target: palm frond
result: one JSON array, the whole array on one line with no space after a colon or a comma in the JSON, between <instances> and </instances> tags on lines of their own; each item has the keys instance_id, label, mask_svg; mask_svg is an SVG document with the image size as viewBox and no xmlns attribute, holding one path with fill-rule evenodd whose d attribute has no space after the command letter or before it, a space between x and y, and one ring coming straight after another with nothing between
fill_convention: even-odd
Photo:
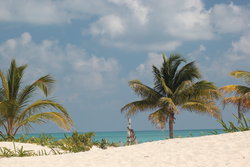
<instances>
[{"instance_id":1,"label":"palm frond","mask_svg":"<svg viewBox=\"0 0 250 167\"><path fill-rule=\"evenodd\" d=\"M184 81L178 86L173 95L173 97L177 97L182 94L183 94L183 91L186 91L193 86L193 83L189 80L185 81Z\"/></svg>"},{"instance_id":2,"label":"palm frond","mask_svg":"<svg viewBox=\"0 0 250 167\"><path fill-rule=\"evenodd\" d=\"M199 99L201 97L209 99L209 100L218 99L222 96L215 85L213 84L215 83L204 80L202 80L197 82L192 86L193 92L193 96L195 97L196 95Z\"/></svg>"},{"instance_id":3,"label":"palm frond","mask_svg":"<svg viewBox=\"0 0 250 167\"><path fill-rule=\"evenodd\" d=\"M3 73L0 71L0 77L2 82L3 90L4 94L6 99L9 99L9 89L7 81Z\"/></svg>"},{"instance_id":4,"label":"palm frond","mask_svg":"<svg viewBox=\"0 0 250 167\"><path fill-rule=\"evenodd\" d=\"M73 124L73 122L65 108L61 105L51 100L38 100L31 104L30 103L33 96L35 92L34 91L40 88L45 95L48 96L51 90L54 80L50 75L43 76L30 85L24 86L22 84L23 79L24 71L28 65L17 66L16 61L13 59L7 72L6 77L1 70L0 75L2 86L0 89L0 127L4 127L5 131L8 136L14 136L21 127L28 129L31 127L31 123L44 123L47 119L55 122L61 127L67 129ZM49 112L43 113L42 109L56 110L58 112Z\"/></svg>"},{"instance_id":5,"label":"palm frond","mask_svg":"<svg viewBox=\"0 0 250 167\"><path fill-rule=\"evenodd\" d=\"M152 69L152 71L154 75L154 89L158 92L162 94L163 94L165 93L162 86L161 81L162 83L161 78L162 78L160 70L155 66L153 64Z\"/></svg>"},{"instance_id":6,"label":"palm frond","mask_svg":"<svg viewBox=\"0 0 250 167\"><path fill-rule=\"evenodd\" d=\"M173 98L163 97L159 99L159 107L163 107L169 110L170 111L171 111L177 114L178 112L177 108L175 104L172 99Z\"/></svg>"},{"instance_id":7,"label":"palm frond","mask_svg":"<svg viewBox=\"0 0 250 167\"><path fill-rule=\"evenodd\" d=\"M196 65L195 66L195 62L191 62L187 64L180 69L176 74L174 80L174 85L179 86L183 81L187 81L188 80L193 81L195 79L199 79L201 78L201 74Z\"/></svg>"},{"instance_id":8,"label":"palm frond","mask_svg":"<svg viewBox=\"0 0 250 167\"><path fill-rule=\"evenodd\" d=\"M182 62L186 62L186 58L185 60L180 54L170 54L170 56L168 60L167 58L167 63L169 70L169 74L173 76L170 76L173 78L177 71L177 70Z\"/></svg>"},{"instance_id":9,"label":"palm frond","mask_svg":"<svg viewBox=\"0 0 250 167\"><path fill-rule=\"evenodd\" d=\"M250 92L246 93L242 96L242 104L243 108L250 109Z\"/></svg>"},{"instance_id":10,"label":"palm frond","mask_svg":"<svg viewBox=\"0 0 250 167\"><path fill-rule=\"evenodd\" d=\"M248 111L246 110L250 109L250 97L248 96L234 96L230 97L225 97L222 102L225 108L226 103L227 104L232 104L236 106L240 106L241 110L244 111Z\"/></svg>"},{"instance_id":11,"label":"palm frond","mask_svg":"<svg viewBox=\"0 0 250 167\"><path fill-rule=\"evenodd\" d=\"M216 106L214 102L210 101L210 102L205 100L203 101L199 100L201 101L194 100L194 101L187 102L182 105L181 107L184 109L188 110L192 112L194 112L194 111L198 113L206 113L218 119L220 119L221 118L220 109Z\"/></svg>"},{"instance_id":12,"label":"palm frond","mask_svg":"<svg viewBox=\"0 0 250 167\"><path fill-rule=\"evenodd\" d=\"M65 117L65 114L56 112L43 112L38 114L32 115L29 117L25 119L18 123L18 125L19 127L27 125L29 123L37 123L42 124L40 123L45 123L45 120L47 120L51 121L55 123L60 127L64 129L69 130L72 126L72 120L67 117Z\"/></svg>"},{"instance_id":13,"label":"palm frond","mask_svg":"<svg viewBox=\"0 0 250 167\"><path fill-rule=\"evenodd\" d=\"M20 105L21 108L25 107L30 101L30 98L35 94L33 94L35 90L35 85L31 84L33 85L29 85L27 86L23 89L22 89L18 95L17 100Z\"/></svg>"},{"instance_id":14,"label":"palm frond","mask_svg":"<svg viewBox=\"0 0 250 167\"><path fill-rule=\"evenodd\" d=\"M161 84L164 91L164 95L168 96L169 97L170 95L170 98L173 94L172 90L169 88L165 82L165 81L161 76L161 80L160 78L161 81Z\"/></svg>"},{"instance_id":15,"label":"palm frond","mask_svg":"<svg viewBox=\"0 0 250 167\"><path fill-rule=\"evenodd\" d=\"M160 108L160 109L150 114L148 118L157 128L163 129L166 127L166 123L168 120L168 116L169 118L168 114L164 108Z\"/></svg>"},{"instance_id":16,"label":"palm frond","mask_svg":"<svg viewBox=\"0 0 250 167\"><path fill-rule=\"evenodd\" d=\"M12 99L16 99L17 95L19 92L19 88L20 88L23 77L24 71L27 66L28 65L23 65L18 67L16 64L15 60L13 59L11 62L10 68L9 68L8 72L7 77L9 92L9 99L14 100Z\"/></svg>"},{"instance_id":17,"label":"palm frond","mask_svg":"<svg viewBox=\"0 0 250 167\"><path fill-rule=\"evenodd\" d=\"M44 76L40 78L32 84L35 85L42 90L42 92L45 94L46 98L49 94L54 82L55 82L55 81L52 76L48 75Z\"/></svg>"},{"instance_id":18,"label":"palm frond","mask_svg":"<svg viewBox=\"0 0 250 167\"><path fill-rule=\"evenodd\" d=\"M245 86L237 85L226 85L228 86L221 87L219 90L223 93L232 94L232 93L236 95L237 96L243 95L244 94L250 92L250 88Z\"/></svg>"},{"instance_id":19,"label":"palm frond","mask_svg":"<svg viewBox=\"0 0 250 167\"><path fill-rule=\"evenodd\" d=\"M137 80L132 80L130 81L129 82L129 86L133 89L135 93L145 99L155 99L160 97L161 95L153 89L141 83L141 81Z\"/></svg>"},{"instance_id":20,"label":"palm frond","mask_svg":"<svg viewBox=\"0 0 250 167\"><path fill-rule=\"evenodd\" d=\"M21 110L20 114L17 119L19 121L25 119L27 117L28 117L33 114L42 110L43 109L47 108L56 109L58 111L62 112L66 117L70 118L65 108L59 104L51 100L39 100L35 102L30 105L22 111Z\"/></svg>"},{"instance_id":21,"label":"palm frond","mask_svg":"<svg viewBox=\"0 0 250 167\"><path fill-rule=\"evenodd\" d=\"M157 101L152 101L148 99L144 99L146 100L136 101L132 102L125 105L125 106L121 108L121 112L127 111L126 114L126 115L130 116L135 114L139 111L151 110L152 109L157 108L158 104L157 105Z\"/></svg>"},{"instance_id":22,"label":"palm frond","mask_svg":"<svg viewBox=\"0 0 250 167\"><path fill-rule=\"evenodd\" d=\"M222 96L215 85L211 82L205 81L207 80L202 80L191 84L187 82L187 84L182 90L180 86L180 90L176 91L176 93L174 97L174 101L178 104L182 104L190 100L191 99L198 99L196 100L203 99L212 100L220 98Z\"/></svg>"},{"instance_id":23,"label":"palm frond","mask_svg":"<svg viewBox=\"0 0 250 167\"><path fill-rule=\"evenodd\" d=\"M250 85L250 72L246 71L233 71L229 73L231 74L230 75L235 77L238 78L243 78L244 79L246 83Z\"/></svg>"},{"instance_id":24,"label":"palm frond","mask_svg":"<svg viewBox=\"0 0 250 167\"><path fill-rule=\"evenodd\" d=\"M6 94L4 88L0 88L0 102L7 100L6 99Z\"/></svg>"}]
</instances>

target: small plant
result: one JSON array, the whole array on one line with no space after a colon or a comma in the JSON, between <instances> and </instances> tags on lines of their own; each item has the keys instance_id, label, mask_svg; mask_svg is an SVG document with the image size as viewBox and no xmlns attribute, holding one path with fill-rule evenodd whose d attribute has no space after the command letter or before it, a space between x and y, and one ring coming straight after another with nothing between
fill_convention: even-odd
<instances>
[{"instance_id":1,"label":"small plant","mask_svg":"<svg viewBox=\"0 0 250 167\"><path fill-rule=\"evenodd\" d=\"M218 135L219 134L218 131L214 130L210 132L209 133L213 135Z\"/></svg>"},{"instance_id":2,"label":"small plant","mask_svg":"<svg viewBox=\"0 0 250 167\"><path fill-rule=\"evenodd\" d=\"M242 114L243 121L233 114L233 115L239 122L239 126L237 127L232 123L234 122L229 121L229 126L222 120L218 121L222 126L223 127L223 131L227 133L232 132L245 131L250 130L250 127L247 122L250 122L250 119L249 119Z\"/></svg>"},{"instance_id":3,"label":"small plant","mask_svg":"<svg viewBox=\"0 0 250 167\"><path fill-rule=\"evenodd\" d=\"M30 150L25 150L24 151L23 146L19 149L18 150L13 142L14 150L9 149L5 147L3 147L1 148L0 146L0 157L19 157L30 156L34 156L35 154Z\"/></svg>"},{"instance_id":4,"label":"small plant","mask_svg":"<svg viewBox=\"0 0 250 167\"><path fill-rule=\"evenodd\" d=\"M102 139L99 145L100 148L103 149L107 149L107 148L109 145L108 141L106 139Z\"/></svg>"},{"instance_id":5,"label":"small plant","mask_svg":"<svg viewBox=\"0 0 250 167\"><path fill-rule=\"evenodd\" d=\"M13 151L5 147L0 147L0 157L9 157L13 156Z\"/></svg>"},{"instance_id":6,"label":"small plant","mask_svg":"<svg viewBox=\"0 0 250 167\"><path fill-rule=\"evenodd\" d=\"M91 149L93 145L92 138L95 134L91 132L90 133L80 134L79 133L75 131L70 138L65 135L65 139L60 139L62 140L57 141L57 144L61 149L72 152L76 152L87 151Z\"/></svg>"}]
</instances>

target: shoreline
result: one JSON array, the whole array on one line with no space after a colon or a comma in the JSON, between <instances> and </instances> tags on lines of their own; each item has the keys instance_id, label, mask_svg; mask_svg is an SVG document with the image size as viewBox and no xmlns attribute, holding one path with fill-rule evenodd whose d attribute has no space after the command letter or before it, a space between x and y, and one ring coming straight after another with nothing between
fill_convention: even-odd
<instances>
[{"instance_id":1,"label":"shoreline","mask_svg":"<svg viewBox=\"0 0 250 167\"><path fill-rule=\"evenodd\" d=\"M138 142L141 143L149 141L154 141L163 140L168 138L168 131L152 130L148 130L146 131L135 131L135 134ZM109 131L111 132L94 132L96 136L93 136L93 141L99 141L99 143L102 139L106 139L108 142L113 143L111 142L118 143L126 143L127 135L127 131L119 131L113 132ZM180 138L188 137L192 137L209 135L213 135L213 132L217 130L218 134L224 133L225 132L221 129L204 129L202 130L197 129L193 130L175 130L175 138L177 138L182 137ZM64 133L38 133L36 134L29 134L24 137L29 138L34 137L38 137L41 135L49 136L55 138L55 140L65 139ZM66 133L67 136L71 136L73 132L68 132L70 133ZM85 132L80 132L78 133L82 134ZM20 135L19 134L16 138L20 137Z\"/></svg>"},{"instance_id":2,"label":"shoreline","mask_svg":"<svg viewBox=\"0 0 250 167\"><path fill-rule=\"evenodd\" d=\"M205 130L203 131L214 130L223 130L223 128L217 128L219 129L215 128L217 129L176 129L173 131L201 131ZM127 132L126 130L122 130L120 131L78 131L76 132L83 133L87 133L91 132L98 133L107 133L120 132L124 132L128 133ZM60 134L64 133L68 134L69 133L73 133L71 132L42 132L40 133L29 133L29 135L33 135L46 134ZM153 132L157 131L155 132L159 131L164 132L170 131L166 129L162 130L156 129L154 130L133 130L136 132L146 132L155 131ZM24 133L19 134L18 132L17 135L21 135Z\"/></svg>"},{"instance_id":3,"label":"shoreline","mask_svg":"<svg viewBox=\"0 0 250 167\"><path fill-rule=\"evenodd\" d=\"M0 166L13 167L23 167L44 166L48 167L53 166L62 167L73 166L71 167L84 166L89 166L93 167L102 166L117 166L128 167L133 166L144 167L157 166L155 167L172 166L239 166L244 167L250 166L250 131L246 131L244 132L238 132L215 135L187 138L178 138L166 140L147 142L135 145L112 148L108 148L107 150L95 149L86 152L62 154L63 155L55 155L31 157L24 157L2 158Z\"/></svg>"}]
</instances>

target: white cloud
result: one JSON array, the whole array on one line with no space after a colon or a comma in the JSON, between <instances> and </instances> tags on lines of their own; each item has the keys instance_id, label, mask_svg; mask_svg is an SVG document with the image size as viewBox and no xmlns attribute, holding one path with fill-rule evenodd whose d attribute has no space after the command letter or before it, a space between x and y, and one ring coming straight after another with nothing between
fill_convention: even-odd
<instances>
[{"instance_id":1,"label":"white cloud","mask_svg":"<svg viewBox=\"0 0 250 167\"><path fill-rule=\"evenodd\" d=\"M163 21L165 22L161 22L166 26L165 32L166 30L166 33L174 37L179 38L185 40L190 40L205 39L205 40L214 38L213 37L212 28L210 25L209 15L208 13L204 8L202 1L198 0L189 0L183 3L183 1L175 1L177 2L167 6L166 10L162 16ZM167 12L170 10L172 12ZM167 16L165 18L165 15L169 15Z\"/></svg>"},{"instance_id":2,"label":"white cloud","mask_svg":"<svg viewBox=\"0 0 250 167\"><path fill-rule=\"evenodd\" d=\"M209 76L207 77L218 83L224 82L227 81L232 81L236 82L232 78L228 76L229 72L236 70L244 70L249 71L250 57L249 42L250 44L250 34L246 34L241 37L238 41L232 42L231 48L230 48L226 51L220 55L215 57L209 64L206 61L206 64L201 65L202 71L205 71L203 72ZM223 84L227 84L229 83L225 83Z\"/></svg>"},{"instance_id":3,"label":"white cloud","mask_svg":"<svg viewBox=\"0 0 250 167\"><path fill-rule=\"evenodd\" d=\"M197 49L188 54L187 56L193 60L195 60L202 56L202 57L205 57L205 59L209 59L209 57L205 56L204 56L204 52L207 50L205 46L204 45L200 45Z\"/></svg>"},{"instance_id":4,"label":"white cloud","mask_svg":"<svg viewBox=\"0 0 250 167\"><path fill-rule=\"evenodd\" d=\"M250 24L249 18L250 16L250 10L242 6L238 6L233 4L234 3L230 3L229 5L224 4L220 4L216 5L211 9L211 14L210 12L211 18L211 20L214 26L214 31L221 33L230 33L239 32L248 29Z\"/></svg>"},{"instance_id":5,"label":"white cloud","mask_svg":"<svg viewBox=\"0 0 250 167\"><path fill-rule=\"evenodd\" d=\"M140 0L125 0L127 1L121 0L110 0L108 1L113 2L117 4L122 6L124 5L128 7L132 12L137 19L140 24L144 25L148 21L148 17L149 9L147 7L143 6Z\"/></svg>"},{"instance_id":6,"label":"white cloud","mask_svg":"<svg viewBox=\"0 0 250 167\"><path fill-rule=\"evenodd\" d=\"M249 10L245 7L232 4L221 4L213 6L211 9L207 10L204 6L203 1L199 0L178 0L174 1L170 0L158 0L157 3L154 1L141 1L131 0L127 1L115 0L110 0L110 2L116 2L118 10L112 11L111 14L117 15L123 22L123 27L126 27L126 31L123 31L123 35L115 37L110 33L106 37L101 34L94 34L102 44L122 48L126 48L134 50L161 51L171 51L176 49L187 41L202 40L215 40L220 35L226 33L234 33L246 31L249 27ZM121 5L129 6L132 9L131 5L143 12L140 14L131 14L126 10L122 10ZM99 29L103 29L105 33L106 26L104 23L99 25ZM138 19L137 15L142 17L144 21L140 22ZM135 18L137 18L137 22L135 22Z\"/></svg>"},{"instance_id":7,"label":"white cloud","mask_svg":"<svg viewBox=\"0 0 250 167\"><path fill-rule=\"evenodd\" d=\"M21 37L10 39L0 44L0 58L1 62L10 62L12 58L16 59L18 64L27 64L29 65L27 73L28 80L33 79L45 74L52 73L56 78L60 82L64 84L67 89L67 85L71 85L74 89L83 90L103 90L103 91L112 89L114 87L116 80L118 80L117 76L119 72L119 65L116 59L112 58L106 58L94 56L90 56L82 49L68 43L66 46L60 46L57 41L45 40L44 39L41 43L37 43L32 40L32 36L28 32L21 34ZM8 63L2 65L2 69L7 69L9 65Z\"/></svg>"},{"instance_id":8,"label":"white cloud","mask_svg":"<svg viewBox=\"0 0 250 167\"><path fill-rule=\"evenodd\" d=\"M110 15L102 17L99 20L91 24L90 29L90 33L95 36L111 36L111 38L118 36L124 33L125 29L125 28L122 22L121 18L115 15Z\"/></svg>"},{"instance_id":9,"label":"white cloud","mask_svg":"<svg viewBox=\"0 0 250 167\"><path fill-rule=\"evenodd\" d=\"M217 4L210 9L205 8L202 0L157 0L157 2L150 0L95 0L76 0L72 1L64 0L60 1L46 0L42 1L36 0L24 0L12 1L0 1L0 22L17 22L43 25L64 24L69 23L73 24L72 20L84 21L88 20L83 26L83 34L87 33L91 35L102 44L114 47L136 50L145 50L153 52L158 51L168 51L175 50L184 43L188 41L201 40L214 40L216 36L226 33L235 33L245 31L250 27L249 19L250 13L248 7L239 6L232 4Z\"/></svg>"},{"instance_id":10,"label":"white cloud","mask_svg":"<svg viewBox=\"0 0 250 167\"><path fill-rule=\"evenodd\" d=\"M35 24L56 24L65 22L69 22L70 18L70 13L66 13L68 12L60 9L60 4L57 3L50 0L39 1L37 0L21 0L17 1L11 0L9 1L0 1L0 21L13 22L23 22Z\"/></svg>"},{"instance_id":11,"label":"white cloud","mask_svg":"<svg viewBox=\"0 0 250 167\"><path fill-rule=\"evenodd\" d=\"M153 65L157 67L159 67L163 61L162 54L154 53L149 53L145 62L137 66L135 71L131 71L129 75L129 80L134 79L140 79L138 80L144 79L146 80L151 79L152 75L152 67Z\"/></svg>"},{"instance_id":12,"label":"white cloud","mask_svg":"<svg viewBox=\"0 0 250 167\"><path fill-rule=\"evenodd\" d=\"M246 35L241 37L239 41L237 42L233 42L232 45L232 51L236 53L240 53L246 55L249 59L250 55L250 46L249 48L250 40L250 34L248 34Z\"/></svg>"}]
</instances>

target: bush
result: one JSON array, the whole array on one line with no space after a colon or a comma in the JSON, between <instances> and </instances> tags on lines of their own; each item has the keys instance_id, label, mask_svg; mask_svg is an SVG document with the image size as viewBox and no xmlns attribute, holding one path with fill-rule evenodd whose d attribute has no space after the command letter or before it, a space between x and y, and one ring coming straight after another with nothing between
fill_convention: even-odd
<instances>
[{"instance_id":1,"label":"bush","mask_svg":"<svg viewBox=\"0 0 250 167\"><path fill-rule=\"evenodd\" d=\"M13 141L25 143L33 143L44 146L52 147L52 148L56 146L56 142L55 138L50 135L41 134L39 137L33 137L29 138L25 135L22 135L18 138L14 140Z\"/></svg>"},{"instance_id":2,"label":"bush","mask_svg":"<svg viewBox=\"0 0 250 167\"><path fill-rule=\"evenodd\" d=\"M75 131L70 138L65 135L65 139L60 139L62 140L57 141L57 145L62 149L71 152L76 152L87 151L91 149L93 145L92 140L92 138L95 134L92 132L83 134L79 134L79 133Z\"/></svg>"}]
</instances>

